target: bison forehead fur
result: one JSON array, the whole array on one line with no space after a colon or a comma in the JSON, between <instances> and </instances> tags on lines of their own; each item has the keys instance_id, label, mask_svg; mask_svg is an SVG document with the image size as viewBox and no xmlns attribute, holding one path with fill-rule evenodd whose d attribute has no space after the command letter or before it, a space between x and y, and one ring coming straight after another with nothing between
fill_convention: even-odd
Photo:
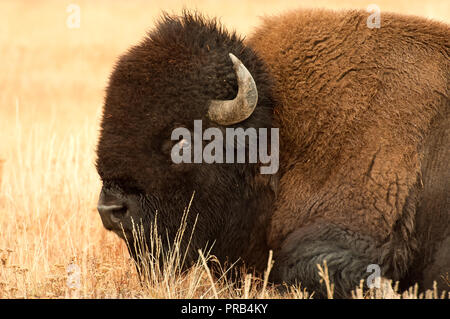
<instances>
[{"instance_id":1,"label":"bison forehead fur","mask_svg":"<svg viewBox=\"0 0 450 319\"><path fill-rule=\"evenodd\" d=\"M195 14L185 13L180 17L165 16L149 35L120 59L111 76L106 97L98 151L97 168L106 188L118 189L122 196L135 196L139 208L134 211L135 217L148 223L156 210L163 212L159 218L161 225L172 231L177 228L182 213L194 189L196 193L192 208L199 217L193 241L197 249L209 242L216 242L213 251L222 261L240 259L260 271L264 266L269 248L274 250L275 262L273 281L300 282L320 292L316 265L326 259L338 296L345 296L364 278L368 264L379 264L384 277L402 281L405 286L418 280L425 288L450 269L450 91L450 31L448 25L419 18L383 13L381 29L371 29L366 26L367 13L358 11L333 12L318 10L302 10L266 19L245 43L238 37L225 31L218 23ZM191 126L194 119L202 119L206 126L217 126L206 117L208 101L233 99L237 91L236 77L228 53L236 55L248 69L256 82L259 98L255 112L236 127L278 127L280 131L280 168L276 176L260 176L255 164L222 164L173 165L164 147L174 126Z\"/></svg>"}]
</instances>

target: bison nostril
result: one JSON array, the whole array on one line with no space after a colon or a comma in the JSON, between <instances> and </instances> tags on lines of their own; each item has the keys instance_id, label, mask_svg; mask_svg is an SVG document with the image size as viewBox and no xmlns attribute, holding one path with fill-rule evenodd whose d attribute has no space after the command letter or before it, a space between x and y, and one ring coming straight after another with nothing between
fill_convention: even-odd
<instances>
[{"instance_id":1,"label":"bison nostril","mask_svg":"<svg viewBox=\"0 0 450 319\"><path fill-rule=\"evenodd\" d=\"M126 197L123 196L112 191L108 190L103 187L100 194L97 208L103 223L104 227L109 230L117 229L119 225L123 223L126 217L130 215L130 212Z\"/></svg>"},{"instance_id":2,"label":"bison nostril","mask_svg":"<svg viewBox=\"0 0 450 319\"><path fill-rule=\"evenodd\" d=\"M113 223L117 223L121 221L126 215L128 210L127 206L126 206L122 204L112 204L108 205L104 204L99 204L97 208L101 216L110 219Z\"/></svg>"},{"instance_id":3,"label":"bison nostril","mask_svg":"<svg viewBox=\"0 0 450 319\"><path fill-rule=\"evenodd\" d=\"M117 223L118 222L126 216L128 210L126 206L123 205L123 206L115 208L111 211L111 219L112 221Z\"/></svg>"}]
</instances>

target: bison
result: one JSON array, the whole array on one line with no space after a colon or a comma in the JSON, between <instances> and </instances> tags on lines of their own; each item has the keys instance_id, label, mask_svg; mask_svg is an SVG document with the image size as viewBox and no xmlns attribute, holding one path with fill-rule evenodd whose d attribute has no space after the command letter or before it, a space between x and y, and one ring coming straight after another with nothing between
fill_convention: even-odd
<instances>
[{"instance_id":1,"label":"bison","mask_svg":"<svg viewBox=\"0 0 450 319\"><path fill-rule=\"evenodd\" d=\"M164 245L174 238L184 211L194 191L195 195L186 221L188 229L195 227L189 247L183 242L189 260L195 261L197 249L214 242L212 253L222 262L240 260L257 271L264 270L269 250L274 252L273 282L300 283L320 294L324 288L320 284L316 266L326 260L337 297L344 297L368 275L368 265L378 264L381 276L401 282L405 287L415 282L428 289L435 279L444 288L442 275L450 270L450 58L450 30L448 25L420 18L383 13L380 28L369 28L366 24L368 14L362 11L301 10L266 18L247 41L228 31L217 21L192 12L184 12L181 16L163 15L154 30L118 60L110 77L105 99L96 166L103 183L98 208L104 227L132 243L133 222L149 227L158 212L157 224L164 234ZM226 128L279 128L279 170L273 174L260 174L261 162L227 163L173 163L170 151L187 141L170 139L173 129L181 127L193 132L193 120L202 120L203 129L214 127L225 133ZM136 249L130 244L130 254L137 259ZM146 241L150 237L148 227L144 227Z\"/></svg>"}]
</instances>

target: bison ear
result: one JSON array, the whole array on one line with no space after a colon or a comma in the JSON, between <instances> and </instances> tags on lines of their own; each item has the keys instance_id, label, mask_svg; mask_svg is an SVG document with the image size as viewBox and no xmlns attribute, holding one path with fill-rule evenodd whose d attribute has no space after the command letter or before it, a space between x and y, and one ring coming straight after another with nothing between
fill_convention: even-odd
<instances>
[{"instance_id":1,"label":"bison ear","mask_svg":"<svg viewBox=\"0 0 450 319\"><path fill-rule=\"evenodd\" d=\"M233 67L236 73L238 85L238 92L236 97L232 100L212 100L210 103L207 115L213 121L222 125L232 125L243 121L251 116L257 104L258 98L257 88L253 77L244 65L237 57L230 53L228 53L233 63Z\"/></svg>"}]
</instances>

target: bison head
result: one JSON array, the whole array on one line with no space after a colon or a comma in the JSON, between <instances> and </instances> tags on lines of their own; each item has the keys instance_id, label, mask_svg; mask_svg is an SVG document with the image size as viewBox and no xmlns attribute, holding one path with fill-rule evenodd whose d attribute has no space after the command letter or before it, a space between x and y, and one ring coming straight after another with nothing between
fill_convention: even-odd
<instances>
[{"instance_id":1,"label":"bison head","mask_svg":"<svg viewBox=\"0 0 450 319\"><path fill-rule=\"evenodd\" d=\"M175 164L171 158L171 150L179 141L171 140L171 134L175 128L182 127L192 131L195 120L202 120L203 128L216 127L223 131L230 126L246 128L268 128L272 126L272 104L269 77L262 62L251 48L247 47L240 38L227 32L215 21L208 20L198 15L186 13L179 17L164 16L155 29L139 44L131 49L118 61L110 78L104 105L100 137L97 150L97 169L103 183L98 208L104 226L129 242L131 256L136 257L132 236L133 226L141 225L147 241L149 229L158 213L156 223L166 246L173 239L180 225L183 213L195 191L187 218L187 231L191 230L196 222L187 259L192 259L197 248L203 248L208 244L213 244L213 253L220 259L236 259L240 257L257 266L255 260L265 261L257 254L266 254L265 237L265 225L274 196L272 188L274 176L261 176L258 169L259 163L185 163Z\"/></svg>"}]
</instances>

